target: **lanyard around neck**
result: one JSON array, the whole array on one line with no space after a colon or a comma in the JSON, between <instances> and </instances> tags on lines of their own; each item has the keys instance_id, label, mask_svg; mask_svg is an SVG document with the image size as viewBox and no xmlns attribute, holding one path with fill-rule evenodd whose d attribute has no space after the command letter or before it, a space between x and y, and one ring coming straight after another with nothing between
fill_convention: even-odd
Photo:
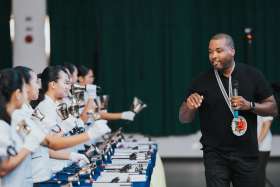
<instances>
[{"instance_id":1,"label":"lanyard around neck","mask_svg":"<svg viewBox=\"0 0 280 187\"><path fill-rule=\"evenodd\" d=\"M228 95L223 85L220 77L217 70L215 68L214 70L215 76L218 83L219 87L226 102L233 116L234 116L234 111L231 105L230 101L230 97L232 97L232 78L230 73L229 79L229 82L228 87L229 85L228 89L229 93ZM232 73L235 67L235 62L234 64L231 72Z\"/></svg>"}]
</instances>

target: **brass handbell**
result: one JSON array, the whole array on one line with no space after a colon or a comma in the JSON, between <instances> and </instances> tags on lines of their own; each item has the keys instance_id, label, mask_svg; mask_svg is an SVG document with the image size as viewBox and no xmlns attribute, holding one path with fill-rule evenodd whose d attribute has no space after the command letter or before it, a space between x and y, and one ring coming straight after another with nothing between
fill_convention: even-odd
<instances>
[{"instance_id":1,"label":"brass handbell","mask_svg":"<svg viewBox=\"0 0 280 187\"><path fill-rule=\"evenodd\" d=\"M82 168L81 169L79 172L79 175L91 174L92 170L94 170L96 168L96 164L94 163L90 163L92 164L89 164Z\"/></svg>"},{"instance_id":2,"label":"brass handbell","mask_svg":"<svg viewBox=\"0 0 280 187\"><path fill-rule=\"evenodd\" d=\"M101 109L103 109L107 110L108 109L109 95L104 95L100 96L101 105Z\"/></svg>"},{"instance_id":3,"label":"brass handbell","mask_svg":"<svg viewBox=\"0 0 280 187\"><path fill-rule=\"evenodd\" d=\"M72 97L71 100L71 104L68 108L68 113L77 118L81 117L80 116L79 109L80 109L77 99L74 97Z\"/></svg>"},{"instance_id":4,"label":"brass handbell","mask_svg":"<svg viewBox=\"0 0 280 187\"><path fill-rule=\"evenodd\" d=\"M31 131L31 129L25 121L26 120L23 120L21 121L17 124L16 129L17 133L23 138L28 135Z\"/></svg>"},{"instance_id":5,"label":"brass handbell","mask_svg":"<svg viewBox=\"0 0 280 187\"><path fill-rule=\"evenodd\" d=\"M42 114L40 110L37 108L36 108L32 114L32 117L39 120L40 121L41 121L45 118L44 114Z\"/></svg>"},{"instance_id":6,"label":"brass handbell","mask_svg":"<svg viewBox=\"0 0 280 187\"><path fill-rule=\"evenodd\" d=\"M85 155L89 158L93 157L94 156L99 154L100 153L98 149L95 145L91 145L89 149L85 152Z\"/></svg>"},{"instance_id":7,"label":"brass handbell","mask_svg":"<svg viewBox=\"0 0 280 187\"><path fill-rule=\"evenodd\" d=\"M85 92L86 90L86 86L81 85L77 84L73 84L71 87L70 91L72 95L75 95L75 93L80 92Z\"/></svg>"},{"instance_id":8,"label":"brass handbell","mask_svg":"<svg viewBox=\"0 0 280 187\"><path fill-rule=\"evenodd\" d=\"M78 118L80 117L79 110L79 105L77 104L71 104L69 108L68 107L68 112L75 117Z\"/></svg>"},{"instance_id":9,"label":"brass handbell","mask_svg":"<svg viewBox=\"0 0 280 187\"><path fill-rule=\"evenodd\" d=\"M58 114L62 120L66 120L69 116L68 107L67 109L67 104L65 103L60 103L57 107L56 111L57 111Z\"/></svg>"},{"instance_id":10,"label":"brass handbell","mask_svg":"<svg viewBox=\"0 0 280 187\"><path fill-rule=\"evenodd\" d=\"M84 97L85 93L84 95L85 92L76 92L74 96L77 100L79 106L81 106L81 107L85 105L85 97L84 99L85 95Z\"/></svg>"},{"instance_id":11,"label":"brass handbell","mask_svg":"<svg viewBox=\"0 0 280 187\"><path fill-rule=\"evenodd\" d=\"M94 97L94 102L96 106L96 108L95 112L99 112L101 109L101 100L99 96L98 95L95 99Z\"/></svg>"},{"instance_id":12,"label":"brass handbell","mask_svg":"<svg viewBox=\"0 0 280 187\"><path fill-rule=\"evenodd\" d=\"M83 106L85 102L84 99L84 95L86 94L83 94L87 91L86 86L79 85L77 84L73 84L70 90L71 93L75 99L76 99L79 106Z\"/></svg>"},{"instance_id":13,"label":"brass handbell","mask_svg":"<svg viewBox=\"0 0 280 187\"><path fill-rule=\"evenodd\" d=\"M96 91L97 95L101 95L102 93L102 88L100 86L96 85Z\"/></svg>"},{"instance_id":14,"label":"brass handbell","mask_svg":"<svg viewBox=\"0 0 280 187\"><path fill-rule=\"evenodd\" d=\"M131 111L136 112L134 113L138 113L143 109L147 107L147 106L143 101L136 97L134 97L131 107Z\"/></svg>"}]
</instances>

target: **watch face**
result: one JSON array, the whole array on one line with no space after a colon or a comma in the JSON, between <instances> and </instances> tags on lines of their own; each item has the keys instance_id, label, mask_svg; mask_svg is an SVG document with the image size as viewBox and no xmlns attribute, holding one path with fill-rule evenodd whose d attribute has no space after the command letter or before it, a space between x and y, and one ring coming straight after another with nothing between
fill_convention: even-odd
<instances>
[{"instance_id":1,"label":"watch face","mask_svg":"<svg viewBox=\"0 0 280 187\"><path fill-rule=\"evenodd\" d=\"M252 102L252 110L255 111L255 102Z\"/></svg>"},{"instance_id":2,"label":"watch face","mask_svg":"<svg viewBox=\"0 0 280 187\"><path fill-rule=\"evenodd\" d=\"M250 102L250 107L253 112L255 109L255 102Z\"/></svg>"}]
</instances>

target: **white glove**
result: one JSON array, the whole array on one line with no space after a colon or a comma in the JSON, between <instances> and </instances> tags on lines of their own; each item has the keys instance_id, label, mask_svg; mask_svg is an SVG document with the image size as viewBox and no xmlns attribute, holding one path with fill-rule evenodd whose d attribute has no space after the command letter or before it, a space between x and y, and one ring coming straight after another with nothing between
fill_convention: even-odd
<instances>
[{"instance_id":1,"label":"white glove","mask_svg":"<svg viewBox=\"0 0 280 187\"><path fill-rule=\"evenodd\" d=\"M124 111L126 112L122 112L121 117L121 119L126 120L133 121L135 116L135 113L131 111Z\"/></svg>"},{"instance_id":2,"label":"white glove","mask_svg":"<svg viewBox=\"0 0 280 187\"><path fill-rule=\"evenodd\" d=\"M95 121L93 125L89 128L87 132L91 140L92 139L98 139L100 138L107 133L111 132L111 130L107 125L107 121L105 120L98 120L96 121Z\"/></svg>"},{"instance_id":3,"label":"white glove","mask_svg":"<svg viewBox=\"0 0 280 187\"><path fill-rule=\"evenodd\" d=\"M87 160L84 159L79 161L78 164L79 167L81 168L85 166L91 162L86 158Z\"/></svg>"},{"instance_id":4,"label":"white glove","mask_svg":"<svg viewBox=\"0 0 280 187\"><path fill-rule=\"evenodd\" d=\"M93 125L97 126L99 129L99 130L102 134L103 135L111 132L111 130L108 126L107 124L107 120L98 120L96 121L95 121Z\"/></svg>"},{"instance_id":5,"label":"white glove","mask_svg":"<svg viewBox=\"0 0 280 187\"><path fill-rule=\"evenodd\" d=\"M71 152L69 157L69 161L70 160L73 162L77 162L86 163L86 164L90 163L90 162L87 157L83 154L75 153L76 152Z\"/></svg>"},{"instance_id":6,"label":"white glove","mask_svg":"<svg viewBox=\"0 0 280 187\"><path fill-rule=\"evenodd\" d=\"M103 133L98 125L92 125L91 127L90 125L90 129L89 127L87 133L89 137L92 141L92 139L97 139L101 137L102 137Z\"/></svg>"},{"instance_id":7,"label":"white glove","mask_svg":"<svg viewBox=\"0 0 280 187\"><path fill-rule=\"evenodd\" d=\"M97 86L92 84L87 84L86 86L86 90L89 96L93 97L94 98L97 96L96 91Z\"/></svg>"}]
</instances>

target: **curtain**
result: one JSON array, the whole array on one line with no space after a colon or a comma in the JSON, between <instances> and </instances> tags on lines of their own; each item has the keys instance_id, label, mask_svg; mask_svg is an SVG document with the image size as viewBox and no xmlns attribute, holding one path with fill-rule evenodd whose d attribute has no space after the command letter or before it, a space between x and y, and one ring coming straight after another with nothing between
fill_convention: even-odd
<instances>
[{"instance_id":1,"label":"curtain","mask_svg":"<svg viewBox=\"0 0 280 187\"><path fill-rule=\"evenodd\" d=\"M10 67L12 66L12 46L10 36L10 30L9 23L11 11L11 1L9 0L1 0L0 3L0 69Z\"/></svg>"}]
</instances>

